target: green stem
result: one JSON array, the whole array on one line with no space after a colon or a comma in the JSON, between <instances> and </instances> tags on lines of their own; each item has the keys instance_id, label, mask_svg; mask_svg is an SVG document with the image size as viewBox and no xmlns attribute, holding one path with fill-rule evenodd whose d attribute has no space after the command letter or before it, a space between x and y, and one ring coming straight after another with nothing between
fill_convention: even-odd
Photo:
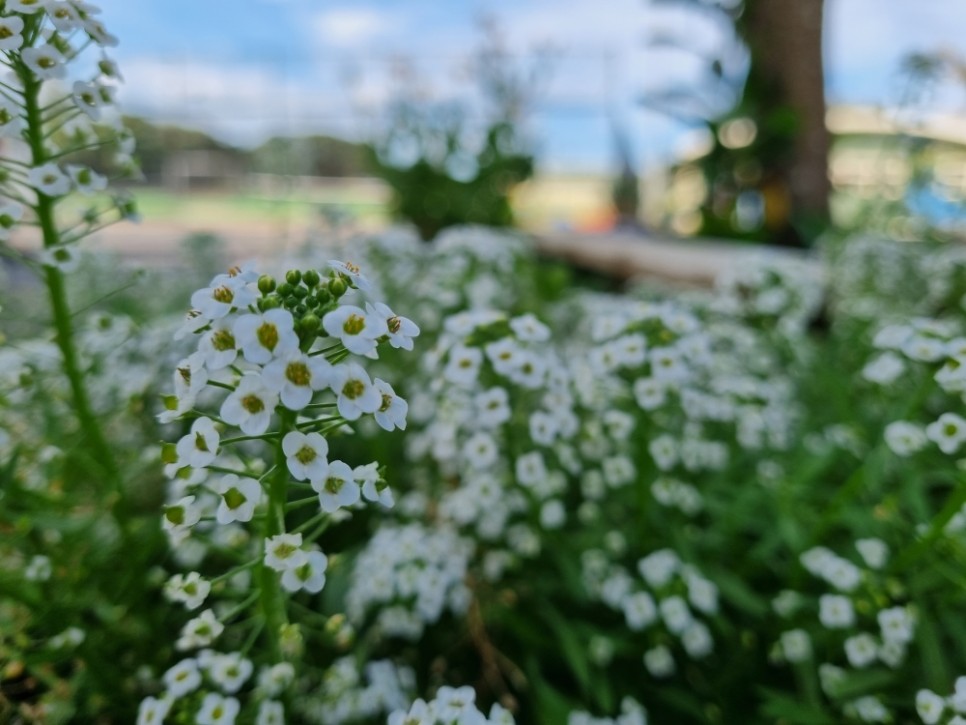
<instances>
[{"instance_id":1,"label":"green stem","mask_svg":"<svg viewBox=\"0 0 966 725\"><path fill-rule=\"evenodd\" d=\"M117 499L113 508L117 509L122 497L122 478L112 449L106 439L89 397L76 348L71 312L68 302L63 273L54 266L46 266L44 271L53 314L56 333L55 340L61 352L63 369L68 379L79 424L90 445L93 456L101 469L100 474L106 476L115 489ZM23 80L25 107L27 119L27 137L30 147L33 167L41 166L49 160L45 150L39 95L41 83L25 72ZM59 244L60 238L55 219L55 199L38 192L34 209L42 234L44 248L50 248Z\"/></svg>"},{"instance_id":2,"label":"green stem","mask_svg":"<svg viewBox=\"0 0 966 725\"><path fill-rule=\"evenodd\" d=\"M263 536L264 540L285 532L285 507L287 502L289 475L281 442L287 432L294 428L294 414L280 407L281 425L275 445L275 457L276 469L269 483L267 510L263 526ZM260 605L265 622L270 654L276 662L281 661L280 633L288 621L286 607L279 581L279 574L262 563L259 570L260 584Z\"/></svg>"}]
</instances>

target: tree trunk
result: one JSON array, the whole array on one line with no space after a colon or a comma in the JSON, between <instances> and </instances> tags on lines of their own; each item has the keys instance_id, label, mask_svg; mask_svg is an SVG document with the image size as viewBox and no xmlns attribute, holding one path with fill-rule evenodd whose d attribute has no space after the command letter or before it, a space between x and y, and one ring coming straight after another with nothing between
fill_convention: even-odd
<instances>
[{"instance_id":1,"label":"tree trunk","mask_svg":"<svg viewBox=\"0 0 966 725\"><path fill-rule=\"evenodd\" d=\"M792 222L821 225L828 222L830 185L828 175L829 136L825 123L824 79L822 50L823 0L746 0L741 24L744 38L751 53L751 66L746 90L758 91L756 101L762 110L760 117L768 123L784 111L791 111L790 145L786 158L761 159L762 164L787 191Z\"/></svg>"}]
</instances>

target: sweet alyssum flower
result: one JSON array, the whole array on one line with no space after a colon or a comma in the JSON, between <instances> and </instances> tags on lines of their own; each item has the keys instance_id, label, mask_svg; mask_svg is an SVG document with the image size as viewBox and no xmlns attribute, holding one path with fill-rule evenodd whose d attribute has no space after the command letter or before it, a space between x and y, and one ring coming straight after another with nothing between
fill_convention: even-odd
<instances>
[{"instance_id":1,"label":"sweet alyssum flower","mask_svg":"<svg viewBox=\"0 0 966 725\"><path fill-rule=\"evenodd\" d=\"M183 466L189 466L193 468L203 468L211 464L217 456L219 449L220 436L213 421L205 416L195 420L189 433L179 440L176 447L179 464Z\"/></svg>"},{"instance_id":2,"label":"sweet alyssum flower","mask_svg":"<svg viewBox=\"0 0 966 725\"><path fill-rule=\"evenodd\" d=\"M355 363L333 365L329 376L330 386L337 396L337 407L340 415L347 421L357 420L364 413L374 413L379 410L382 405L382 397L379 392L374 386L368 374L362 367Z\"/></svg>"},{"instance_id":3,"label":"sweet alyssum flower","mask_svg":"<svg viewBox=\"0 0 966 725\"><path fill-rule=\"evenodd\" d=\"M0 50L7 51L19 49L23 43L22 33L24 25L23 19L15 15L12 15L4 17L0 17Z\"/></svg>"},{"instance_id":4,"label":"sweet alyssum flower","mask_svg":"<svg viewBox=\"0 0 966 725\"><path fill-rule=\"evenodd\" d=\"M297 351L299 346L299 341L294 329L294 320L291 313L284 309L272 309L264 313L243 315L235 322L234 333L238 344L242 350L246 360L256 364L264 364L270 362L272 358Z\"/></svg>"},{"instance_id":5,"label":"sweet alyssum flower","mask_svg":"<svg viewBox=\"0 0 966 725\"><path fill-rule=\"evenodd\" d=\"M322 325L328 334L339 339L347 350L358 355L374 357L378 338L388 334L388 329L386 321L378 316L368 314L360 308L352 305L343 305L328 313L322 319Z\"/></svg>"},{"instance_id":6,"label":"sweet alyssum flower","mask_svg":"<svg viewBox=\"0 0 966 725\"><path fill-rule=\"evenodd\" d=\"M262 493L261 485L255 479L239 477L235 474L227 474L216 481L211 489L221 497L216 514L217 523L224 525L235 521L244 522L250 521L254 515L254 511L261 499Z\"/></svg>"},{"instance_id":7,"label":"sweet alyssum flower","mask_svg":"<svg viewBox=\"0 0 966 725\"><path fill-rule=\"evenodd\" d=\"M360 500L361 493L359 485L355 479L352 468L342 461L335 460L329 463L326 475L323 479L312 481L312 488L318 492L320 508L327 513L332 513L341 508L351 506Z\"/></svg>"},{"instance_id":8,"label":"sweet alyssum flower","mask_svg":"<svg viewBox=\"0 0 966 725\"><path fill-rule=\"evenodd\" d=\"M287 591L292 592L303 590L313 593L317 593L323 589L326 580L325 573L328 562L327 557L320 551L308 551L305 563L287 569L283 572L281 580L282 587Z\"/></svg>"},{"instance_id":9,"label":"sweet alyssum flower","mask_svg":"<svg viewBox=\"0 0 966 725\"><path fill-rule=\"evenodd\" d=\"M264 565L276 571L283 572L291 568L299 567L307 561L307 552L301 548L302 544L302 534L279 534L265 540Z\"/></svg>"},{"instance_id":10,"label":"sweet alyssum flower","mask_svg":"<svg viewBox=\"0 0 966 725\"><path fill-rule=\"evenodd\" d=\"M320 482L324 480L328 472L328 444L325 438L318 433L312 432L306 434L299 431L289 431L282 440L282 447L286 457L286 463L290 473L297 480L308 480L314 482Z\"/></svg>"},{"instance_id":11,"label":"sweet alyssum flower","mask_svg":"<svg viewBox=\"0 0 966 725\"><path fill-rule=\"evenodd\" d=\"M72 188L70 179L55 162L49 162L39 166L29 169L27 176L27 183L31 186L47 196L56 197L66 194Z\"/></svg>"},{"instance_id":12,"label":"sweet alyssum flower","mask_svg":"<svg viewBox=\"0 0 966 725\"><path fill-rule=\"evenodd\" d=\"M237 387L224 401L220 410L220 417L226 422L237 426L248 435L263 435L267 430L278 399L278 394L267 386L261 375L251 372L242 376Z\"/></svg>"},{"instance_id":13,"label":"sweet alyssum flower","mask_svg":"<svg viewBox=\"0 0 966 725\"><path fill-rule=\"evenodd\" d=\"M281 354L265 366L262 375L263 382L280 396L282 404L290 410L302 410L311 402L314 392L325 388L329 385L333 366L321 356L310 357L296 348Z\"/></svg>"}]
</instances>

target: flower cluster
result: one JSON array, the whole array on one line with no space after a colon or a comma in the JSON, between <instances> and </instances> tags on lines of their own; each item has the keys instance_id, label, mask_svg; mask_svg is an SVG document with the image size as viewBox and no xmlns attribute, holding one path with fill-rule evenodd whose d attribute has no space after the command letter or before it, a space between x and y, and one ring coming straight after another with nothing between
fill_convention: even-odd
<instances>
[{"instance_id":1,"label":"flower cluster","mask_svg":"<svg viewBox=\"0 0 966 725\"><path fill-rule=\"evenodd\" d=\"M290 270L281 284L247 267L234 268L191 296L193 307L177 336L195 335L198 348L177 364L174 376L175 393L167 397L161 421L191 420L190 429L162 453L171 482L162 525L180 559L197 570L172 576L165 588L166 596L191 610L209 606L185 624L175 647L183 651L209 647L230 635L226 630L245 612L255 611L255 624L248 618L246 649L264 633L273 667L302 650L303 631L287 617L286 597L318 594L325 586L330 559L317 542L325 530L368 502L391 508L394 499L376 462L353 466L331 456L330 440L365 415L387 430L405 428L407 404L384 380L374 379L356 359L378 359L379 344L410 350L419 327L377 300L364 300L370 284L356 266L332 260L327 272ZM233 722L242 705L233 697L248 676L230 681L234 689L224 687L211 667L206 681L197 673L206 668L195 656L175 667L192 671L183 678L166 675L164 695L144 708L160 708L174 703L200 721ZM210 580L199 571L204 561L229 554L238 564ZM282 703L255 696L259 704L258 723L282 717ZM221 687L222 693L209 692L196 704L208 680ZM216 666L230 656L247 663L238 653L212 654ZM235 669L251 674L251 662Z\"/></svg>"}]
</instances>

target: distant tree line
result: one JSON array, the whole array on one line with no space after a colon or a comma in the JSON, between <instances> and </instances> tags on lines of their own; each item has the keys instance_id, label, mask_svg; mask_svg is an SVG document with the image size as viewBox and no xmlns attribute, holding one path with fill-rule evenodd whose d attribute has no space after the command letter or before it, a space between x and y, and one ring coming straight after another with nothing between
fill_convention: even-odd
<instances>
[{"instance_id":1,"label":"distant tree line","mask_svg":"<svg viewBox=\"0 0 966 725\"><path fill-rule=\"evenodd\" d=\"M211 152L216 154L232 167L248 173L345 177L368 175L372 173L363 145L321 135L298 137L272 137L254 149L244 149L227 144L201 131L173 125L156 124L140 117L124 117L125 124L135 137L137 144L136 156L147 183L162 183L167 165L180 154L196 152ZM75 160L99 168L110 167L109 151L91 150L78 155Z\"/></svg>"}]
</instances>

